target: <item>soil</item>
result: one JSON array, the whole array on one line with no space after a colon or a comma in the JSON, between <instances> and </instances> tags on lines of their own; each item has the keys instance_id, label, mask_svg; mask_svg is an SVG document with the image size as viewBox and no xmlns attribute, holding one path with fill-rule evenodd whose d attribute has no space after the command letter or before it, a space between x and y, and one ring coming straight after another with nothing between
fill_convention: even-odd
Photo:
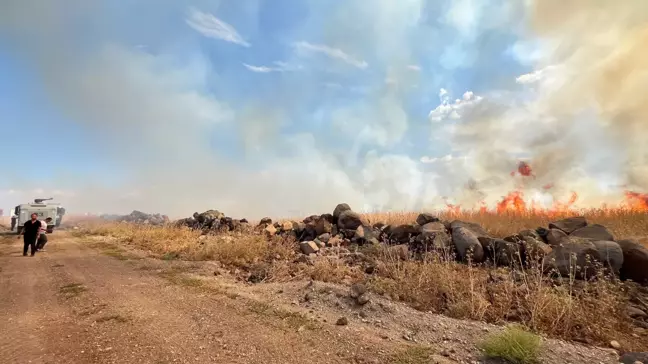
<instances>
[{"instance_id":1,"label":"soil","mask_svg":"<svg viewBox=\"0 0 648 364\"><path fill-rule=\"evenodd\" d=\"M0 237L0 355L3 363L353 363L497 363L483 358L475 345L486 336L503 328L478 322L462 321L414 310L407 306L378 296L368 295L368 302L361 305L350 295L349 287L310 281L252 284L241 282L215 262L187 262L155 259L140 251L128 250L90 238L77 238L61 231L51 235L46 250L33 257L22 257L22 241L13 236ZM542 363L618 363L618 354L612 349L598 348L543 338Z\"/></svg>"}]
</instances>

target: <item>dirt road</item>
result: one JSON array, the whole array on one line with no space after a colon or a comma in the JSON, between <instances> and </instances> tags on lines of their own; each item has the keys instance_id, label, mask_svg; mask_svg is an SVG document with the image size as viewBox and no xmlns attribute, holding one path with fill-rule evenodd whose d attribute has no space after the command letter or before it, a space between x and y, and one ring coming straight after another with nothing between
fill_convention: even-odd
<instances>
[{"instance_id":1,"label":"dirt road","mask_svg":"<svg viewBox=\"0 0 648 364\"><path fill-rule=\"evenodd\" d=\"M0 245L0 363L325 363L386 362L390 359L380 359L378 343L347 335L343 329L332 326L332 330L310 329L307 319L294 315L270 315L236 296L203 289L193 280L175 281L154 268L89 248L74 238L55 236L46 251L33 257L21 257L22 242L12 237L3 237Z\"/></svg>"},{"instance_id":2,"label":"dirt road","mask_svg":"<svg viewBox=\"0 0 648 364\"><path fill-rule=\"evenodd\" d=\"M46 251L31 257L22 257L22 241L13 236L0 236L0 363L153 363L355 363L359 364L494 363L499 361L483 359L474 344L488 332L496 332L499 327L478 322L461 321L418 311L379 297L372 298L372 304L359 310L346 302L346 288L322 283L295 282L284 284L266 284L248 285L227 277L227 272L214 276L215 262L186 262L155 259L136 249L124 249L121 245L88 238L75 238L63 231L52 235ZM615 352L546 339L542 363L617 363ZM348 318L349 325L336 325L340 317Z\"/></svg>"}]
</instances>

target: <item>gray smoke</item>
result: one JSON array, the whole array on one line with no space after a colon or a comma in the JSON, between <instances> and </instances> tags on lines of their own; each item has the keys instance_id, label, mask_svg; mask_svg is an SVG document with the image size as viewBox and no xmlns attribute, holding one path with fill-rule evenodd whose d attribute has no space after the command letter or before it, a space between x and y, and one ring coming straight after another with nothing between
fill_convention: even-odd
<instances>
[{"instance_id":1,"label":"gray smoke","mask_svg":"<svg viewBox=\"0 0 648 364\"><path fill-rule=\"evenodd\" d=\"M416 49L406 40L413 25L431 22L432 5L449 14L443 21L461 26L466 20L444 6L420 0L363 2L347 1L328 18L319 20L322 2L308 1L312 21L322 25L323 42L329 47L355 52L329 69L331 76L343 77L342 67L357 67L375 73L371 63L365 69L361 55L371 53L380 65L389 65L384 84L357 86L367 97L332 113L327 138L301 133L286 136L279 131L291 121L286 119L293 107L316 100L326 81L302 73L298 81L286 71L276 93L266 100L248 100L237 106L212 97L206 89L220 78L197 48L192 45L183 63L121 41L120 16L142 17L148 26L136 32L142 43L156 43L168 36L165 21L170 15L187 12L187 4L177 0L140 0L129 5L129 14L106 12L106 2L74 0L4 0L0 6L0 34L15 43L18 58L35 71L49 99L61 113L87 130L94 152L109 157L123 178L109 183L91 175L61 175L47 183L27 181L17 175L11 176L12 193L5 191L1 201L32 200L37 193L59 196L71 211L124 212L134 209L183 216L204 208L218 208L229 215L253 217L264 215L298 216L330 210L338 201L345 201L358 209L407 209L443 206L446 197L469 207L485 200L491 206L510 190L521 189L532 195L550 183L556 186L550 191L558 200L576 189L583 204L595 204L620 197L600 185L625 184L640 190L647 188L648 104L643 100L648 80L648 4L641 0L616 3L581 0L565 1L495 2L503 6L478 8L483 13L476 25L458 30L463 39L473 40L479 30L499 28L515 29L531 43L541 38L548 46L532 63L537 71L518 80L502 80L503 88L478 96L470 94L453 110L462 117L432 124L436 137L451 142L453 156L427 165L403 155L371 151L400 143L413 124L405 110L406 97L424 84L412 66L418 51L434 52L450 46L431 25ZM219 133L243 141L245 164L216 151L211 136ZM520 158L530 161L536 179L509 177ZM305 61L296 53L277 68L299 67ZM216 11L218 3L202 0L191 3L197 8ZM465 59L480 63L480 47L477 43ZM262 1L245 2L251 17ZM328 49L311 45L306 50L327 53ZM441 87L447 79L441 74L433 81Z\"/></svg>"}]
</instances>

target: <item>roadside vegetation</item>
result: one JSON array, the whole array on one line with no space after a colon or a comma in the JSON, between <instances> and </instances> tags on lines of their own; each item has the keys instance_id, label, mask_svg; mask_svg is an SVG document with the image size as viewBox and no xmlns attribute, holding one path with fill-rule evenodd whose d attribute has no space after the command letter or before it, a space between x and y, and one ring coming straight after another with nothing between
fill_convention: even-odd
<instances>
[{"instance_id":1,"label":"roadside vegetation","mask_svg":"<svg viewBox=\"0 0 648 364\"><path fill-rule=\"evenodd\" d=\"M374 292L409 304L417 309L430 311L455 318L477 320L496 324L519 323L531 330L552 337L606 346L613 340L621 341L627 350L648 348L648 333L638 335L626 310L633 288L613 277L600 276L588 281L576 280L572 277L555 278L544 275L542 266L522 271L462 264L439 256L418 260L402 259L389 247L351 247L354 259L360 256L362 261L356 261L341 253L339 259L302 260L297 243L290 239L278 237L267 238L261 234L235 233L201 236L201 232L173 226L156 227L144 225L88 222L81 225L73 234L144 250L160 259L197 261L214 260L242 275L256 276L254 282L282 282L307 279L346 284L362 282ZM445 214L441 218L451 220L456 219L479 223L494 237L503 237L525 229L547 226L548 222L561 218L560 214L520 213L459 213ZM648 235L648 214L623 210L589 210L583 214L592 223L604 225L620 239ZM503 346L501 338L492 338L484 343L483 350L489 355L504 357L508 355L519 363L532 363L536 347L535 336L515 327L504 331L520 348ZM370 223L381 222L391 224L408 223L416 219L417 213L404 213L365 214ZM374 268L370 272L366 268L365 261L371 261Z\"/></svg>"}]
</instances>

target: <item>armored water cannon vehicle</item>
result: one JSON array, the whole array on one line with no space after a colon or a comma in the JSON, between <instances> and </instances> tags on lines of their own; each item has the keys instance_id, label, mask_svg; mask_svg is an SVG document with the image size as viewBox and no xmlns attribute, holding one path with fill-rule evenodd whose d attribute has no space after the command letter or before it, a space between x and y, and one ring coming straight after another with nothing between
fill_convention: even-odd
<instances>
[{"instance_id":1,"label":"armored water cannon vehicle","mask_svg":"<svg viewBox=\"0 0 648 364\"><path fill-rule=\"evenodd\" d=\"M44 221L48 218L52 218L51 219L47 226L47 233L52 233L55 227L60 225L62 217L65 213L65 209L57 203L45 203L45 201L50 201L54 198L40 198L38 199L34 199L34 203L23 204L19 205L14 208L14 213L16 217L16 221L15 225L17 233L21 233L25 222L31 219L31 215L35 213L38 217L39 220Z\"/></svg>"}]
</instances>

